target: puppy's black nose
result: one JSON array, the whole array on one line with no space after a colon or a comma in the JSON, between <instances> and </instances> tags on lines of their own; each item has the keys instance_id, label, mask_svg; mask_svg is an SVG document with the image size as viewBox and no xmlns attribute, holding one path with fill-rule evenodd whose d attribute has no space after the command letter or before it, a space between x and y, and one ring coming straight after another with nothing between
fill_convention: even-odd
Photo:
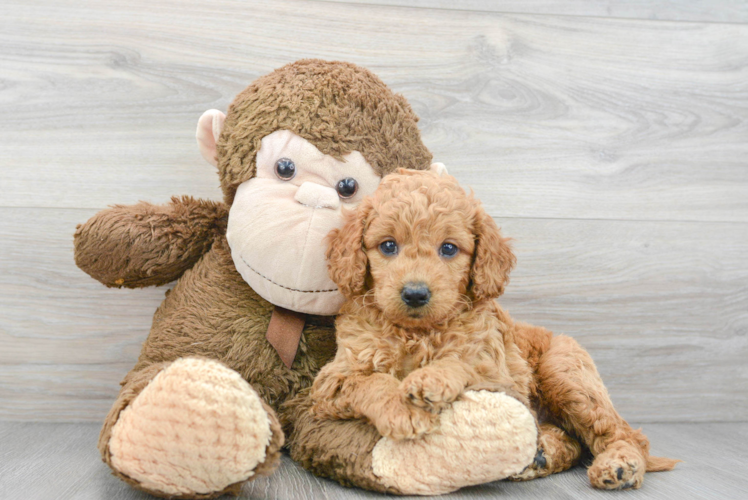
<instances>
[{"instance_id":1,"label":"puppy's black nose","mask_svg":"<svg viewBox=\"0 0 748 500\"><path fill-rule=\"evenodd\" d=\"M410 307L415 308L423 306L429 302L431 294L427 285L423 283L408 283L402 288L401 297L404 303Z\"/></svg>"}]
</instances>

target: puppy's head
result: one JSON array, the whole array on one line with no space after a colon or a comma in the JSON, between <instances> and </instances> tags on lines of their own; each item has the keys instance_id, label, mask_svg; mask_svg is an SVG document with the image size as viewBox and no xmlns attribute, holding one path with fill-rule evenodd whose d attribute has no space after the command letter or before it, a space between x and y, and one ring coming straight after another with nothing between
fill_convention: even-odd
<instances>
[{"instance_id":1,"label":"puppy's head","mask_svg":"<svg viewBox=\"0 0 748 500\"><path fill-rule=\"evenodd\" d=\"M356 209L346 214L343 228L331 232L327 256L331 276L348 299L365 294L366 304L377 306L389 320L404 326L424 326L437 323L471 306L473 302L495 298L502 294L515 258L494 222L475 198L467 195L454 178L427 171L401 170L384 178L375 194L363 200Z\"/></svg>"}]
</instances>

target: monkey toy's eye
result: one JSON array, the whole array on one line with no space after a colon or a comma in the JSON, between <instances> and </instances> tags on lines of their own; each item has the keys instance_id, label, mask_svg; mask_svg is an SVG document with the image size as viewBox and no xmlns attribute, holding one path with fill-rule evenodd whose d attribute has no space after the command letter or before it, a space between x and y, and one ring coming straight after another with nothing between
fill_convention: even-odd
<instances>
[{"instance_id":1,"label":"monkey toy's eye","mask_svg":"<svg viewBox=\"0 0 748 500\"><path fill-rule=\"evenodd\" d=\"M296 174L296 169L295 165L293 161L287 158L281 158L276 162L275 167L275 172L278 177L283 180L289 180L293 178Z\"/></svg>"},{"instance_id":2,"label":"monkey toy's eye","mask_svg":"<svg viewBox=\"0 0 748 500\"><path fill-rule=\"evenodd\" d=\"M344 199L353 197L357 191L358 187L358 182L354 179L349 177L341 180L336 184L336 189L340 197Z\"/></svg>"},{"instance_id":3,"label":"monkey toy's eye","mask_svg":"<svg viewBox=\"0 0 748 500\"><path fill-rule=\"evenodd\" d=\"M439 252L440 256L447 258L453 257L459 252L459 248L453 243L446 242L441 245Z\"/></svg>"},{"instance_id":4,"label":"monkey toy's eye","mask_svg":"<svg viewBox=\"0 0 748 500\"><path fill-rule=\"evenodd\" d=\"M379 245L380 250L384 255L389 256L395 256L398 252L398 247L395 241L391 240L386 240Z\"/></svg>"}]
</instances>

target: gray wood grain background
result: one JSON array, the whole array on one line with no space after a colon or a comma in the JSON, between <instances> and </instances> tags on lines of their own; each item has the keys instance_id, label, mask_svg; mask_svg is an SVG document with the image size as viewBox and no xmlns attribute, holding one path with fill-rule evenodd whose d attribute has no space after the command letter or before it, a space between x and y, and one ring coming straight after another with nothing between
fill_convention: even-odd
<instances>
[{"instance_id":1,"label":"gray wood grain background","mask_svg":"<svg viewBox=\"0 0 748 500\"><path fill-rule=\"evenodd\" d=\"M410 100L420 117L424 141L457 178L473 188L515 243L519 264L503 303L513 316L573 335L592 353L622 415L638 422L748 421L748 3L741 1L514 1L368 0L364 2L277 1L273 2L144 0L56 1L3 0L0 22L0 420L100 421L117 393L118 382L133 364L166 288L131 291L106 289L74 267L71 238L76 224L113 203L164 202L177 193L219 199L217 175L201 158L194 143L194 126L204 109L223 108L254 78L304 56L346 60L369 67Z\"/></svg>"}]
</instances>

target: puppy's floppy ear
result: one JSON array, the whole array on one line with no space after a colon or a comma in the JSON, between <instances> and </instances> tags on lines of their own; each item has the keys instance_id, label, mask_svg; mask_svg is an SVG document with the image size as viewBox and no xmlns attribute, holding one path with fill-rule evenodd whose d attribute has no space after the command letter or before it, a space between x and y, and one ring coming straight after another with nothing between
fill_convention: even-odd
<instances>
[{"instance_id":1,"label":"puppy's floppy ear","mask_svg":"<svg viewBox=\"0 0 748 500\"><path fill-rule=\"evenodd\" d=\"M499 229L492 218L485 211L478 203L476 207L474 233L476 237L476 244L473 264L471 272L471 282L470 289L475 300L496 298L500 296L509 280L509 273L515 264L516 259L508 243L509 239L501 236Z\"/></svg>"},{"instance_id":2,"label":"puppy's floppy ear","mask_svg":"<svg viewBox=\"0 0 748 500\"><path fill-rule=\"evenodd\" d=\"M371 208L371 203L365 198L355 209L344 213L344 224L342 228L331 231L328 237L329 244L326 256L328 261L328 268L331 279L337 284L342 294L348 298L364 293L368 261L363 245L364 228Z\"/></svg>"}]
</instances>

